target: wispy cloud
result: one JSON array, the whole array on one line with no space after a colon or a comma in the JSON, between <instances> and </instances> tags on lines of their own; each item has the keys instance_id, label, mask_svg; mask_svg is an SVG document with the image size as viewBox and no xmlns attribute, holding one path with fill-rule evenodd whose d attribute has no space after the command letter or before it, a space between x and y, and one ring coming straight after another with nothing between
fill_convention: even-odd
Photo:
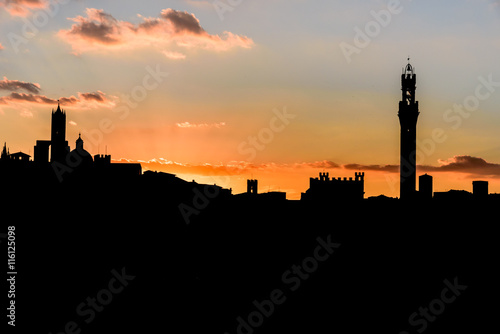
<instances>
[{"instance_id":1,"label":"wispy cloud","mask_svg":"<svg viewBox=\"0 0 500 334\"><path fill-rule=\"evenodd\" d=\"M203 0L184 0L186 3L194 7L201 8L212 8L213 10L214 4L213 6L213 1Z\"/></svg>"},{"instance_id":2,"label":"wispy cloud","mask_svg":"<svg viewBox=\"0 0 500 334\"><path fill-rule=\"evenodd\" d=\"M428 171L458 172L462 173L466 173L475 176L479 176L500 177L500 164L492 163L488 162L482 158L463 155L465 156L455 156L446 160L439 160L440 166L438 167L427 167Z\"/></svg>"},{"instance_id":3,"label":"wispy cloud","mask_svg":"<svg viewBox=\"0 0 500 334\"><path fill-rule=\"evenodd\" d=\"M46 8L49 4L48 0L2 0L0 3L0 8L4 8L10 15L15 16L26 16L30 14L32 10Z\"/></svg>"},{"instance_id":4,"label":"wispy cloud","mask_svg":"<svg viewBox=\"0 0 500 334\"><path fill-rule=\"evenodd\" d=\"M108 108L112 108L116 106L115 97L108 97L105 93L99 92L87 93L77 93L78 97L73 96L67 97L60 97L59 100L50 98L44 95L20 93L14 92L9 95L0 98L0 105L11 105L15 106L18 105L31 104L54 105L58 103L66 107L71 107L83 109L88 109L101 107Z\"/></svg>"},{"instance_id":5,"label":"wispy cloud","mask_svg":"<svg viewBox=\"0 0 500 334\"><path fill-rule=\"evenodd\" d=\"M290 171L297 170L338 170L339 172L351 168L346 168L345 165L341 165L331 161L299 162L290 164L273 162L256 164L244 161L234 161L224 164L212 164L206 163L197 165L180 163L161 158L144 161L134 161L122 159L121 162L139 162L147 170L151 170L162 171L170 173L191 174L206 176L215 175L238 175L256 172L273 172L286 170Z\"/></svg>"},{"instance_id":6,"label":"wispy cloud","mask_svg":"<svg viewBox=\"0 0 500 334\"><path fill-rule=\"evenodd\" d=\"M24 90L30 93L35 93L33 94L39 93L41 89L39 84L35 83L24 82L16 80L8 80L6 76L0 82L0 90L1 90L13 91Z\"/></svg>"},{"instance_id":7,"label":"wispy cloud","mask_svg":"<svg viewBox=\"0 0 500 334\"><path fill-rule=\"evenodd\" d=\"M225 122L215 123L197 123L183 122L181 123L176 123L176 126L180 128L221 128L227 125L226 124Z\"/></svg>"},{"instance_id":8,"label":"wispy cloud","mask_svg":"<svg viewBox=\"0 0 500 334\"><path fill-rule=\"evenodd\" d=\"M167 58L176 60L177 59L185 59L186 57L186 55L179 52L171 51L164 51L162 52Z\"/></svg>"},{"instance_id":9,"label":"wispy cloud","mask_svg":"<svg viewBox=\"0 0 500 334\"><path fill-rule=\"evenodd\" d=\"M422 172L436 173L443 172L454 172L468 174L472 177L483 176L496 177L500 177L500 164L492 163L488 162L482 158L464 155L460 155L444 160L438 160L439 166L423 165L418 165L417 169ZM342 168L352 170L358 170L393 173L399 173L399 165L372 165L350 164L342 165Z\"/></svg>"},{"instance_id":10,"label":"wispy cloud","mask_svg":"<svg viewBox=\"0 0 500 334\"><path fill-rule=\"evenodd\" d=\"M9 80L6 76L0 82L0 91L10 91L11 93L5 96L0 97L0 105L12 107L19 109L24 115L28 115L26 111L26 106L35 104L48 105L54 105L59 102L66 107L73 107L82 109L99 108L111 108L115 107L117 98L113 96L109 96L103 92L99 90L95 92L85 93L78 92L77 96L61 97L58 99L53 99L41 94L41 86L37 83L33 83L14 80Z\"/></svg>"},{"instance_id":11,"label":"wispy cloud","mask_svg":"<svg viewBox=\"0 0 500 334\"><path fill-rule=\"evenodd\" d=\"M145 17L138 15L142 22L138 24L118 20L102 10L93 8L87 8L86 17L80 16L68 19L75 22L69 30L60 30L58 34L62 39L71 45L75 54L93 51L105 51L130 50L142 47L153 47L167 56L174 59L182 59L181 53L170 50L173 46L187 49L196 48L219 51L227 51L236 47L251 48L254 44L253 40L245 36L240 36L227 31L219 35L212 35L205 31L194 14L174 10L169 8L162 11L159 17Z\"/></svg>"},{"instance_id":12,"label":"wispy cloud","mask_svg":"<svg viewBox=\"0 0 500 334\"><path fill-rule=\"evenodd\" d=\"M162 171L172 173L196 174L201 175L236 175L250 173L254 171L272 171L301 169L322 170L338 170L338 172L355 170L357 171L391 173L399 173L399 165L373 165L351 164L339 164L329 160L310 162L299 162L290 164L280 163L267 163L255 164L243 161L235 161L224 164L202 164L196 165L180 163L161 158L144 161L134 161L142 164L145 169ZM440 160L440 166L417 166L418 170L422 172L438 173L443 172L447 173L452 172L465 174L472 177L485 176L496 178L500 177L500 164L492 163L488 162L481 158L468 156L457 156L444 160Z\"/></svg>"},{"instance_id":13,"label":"wispy cloud","mask_svg":"<svg viewBox=\"0 0 500 334\"><path fill-rule=\"evenodd\" d=\"M353 163L354 164L346 164L341 167L348 170L357 170L370 171L379 172L394 173L398 173L399 171L399 165L365 165Z\"/></svg>"}]
</instances>

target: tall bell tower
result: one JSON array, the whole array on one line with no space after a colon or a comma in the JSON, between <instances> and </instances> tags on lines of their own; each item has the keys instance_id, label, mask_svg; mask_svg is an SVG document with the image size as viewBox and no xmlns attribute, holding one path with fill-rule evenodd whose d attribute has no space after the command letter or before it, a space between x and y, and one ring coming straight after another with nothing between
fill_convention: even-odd
<instances>
[{"instance_id":1,"label":"tall bell tower","mask_svg":"<svg viewBox=\"0 0 500 334\"><path fill-rule=\"evenodd\" d=\"M408 57L408 65L403 69L403 73L401 77L402 85L402 99L399 103L399 110L398 115L401 127L400 148L400 198L404 200L413 198L416 191L416 129L419 112L418 101L415 101L416 81L416 75L412 66L409 62L410 59Z\"/></svg>"},{"instance_id":2,"label":"tall bell tower","mask_svg":"<svg viewBox=\"0 0 500 334\"><path fill-rule=\"evenodd\" d=\"M64 161L69 150L68 142L66 140L66 115L65 111L60 108L60 104L59 103L56 111L52 110L51 135L51 162L58 161Z\"/></svg>"}]
</instances>

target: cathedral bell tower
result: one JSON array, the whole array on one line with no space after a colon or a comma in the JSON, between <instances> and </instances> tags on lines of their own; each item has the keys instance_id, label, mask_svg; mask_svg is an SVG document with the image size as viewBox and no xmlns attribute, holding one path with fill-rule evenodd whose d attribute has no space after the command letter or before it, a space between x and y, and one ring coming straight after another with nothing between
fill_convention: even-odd
<instances>
[{"instance_id":1,"label":"cathedral bell tower","mask_svg":"<svg viewBox=\"0 0 500 334\"><path fill-rule=\"evenodd\" d=\"M398 115L401 127L400 150L400 198L404 200L410 199L415 196L416 188L416 128L419 112L418 101L415 101L416 81L416 75L414 69L409 62L408 65L403 69L403 73L401 77L402 85L402 99L399 103L399 110Z\"/></svg>"},{"instance_id":2,"label":"cathedral bell tower","mask_svg":"<svg viewBox=\"0 0 500 334\"><path fill-rule=\"evenodd\" d=\"M59 103L56 111L52 110L51 135L51 162L58 161L64 161L64 160L69 152L69 148L68 143L65 138L66 138L66 115L65 111L60 109L60 105Z\"/></svg>"}]
</instances>

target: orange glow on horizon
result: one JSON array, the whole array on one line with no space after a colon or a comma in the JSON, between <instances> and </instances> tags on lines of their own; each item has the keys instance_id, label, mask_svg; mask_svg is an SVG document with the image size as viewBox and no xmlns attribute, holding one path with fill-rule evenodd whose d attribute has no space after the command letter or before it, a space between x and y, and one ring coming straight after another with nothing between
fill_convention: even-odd
<instances>
[{"instance_id":1,"label":"orange glow on horizon","mask_svg":"<svg viewBox=\"0 0 500 334\"><path fill-rule=\"evenodd\" d=\"M306 191L309 187L309 179L318 177L320 172L328 172L330 177L354 178L355 170L347 170L341 167L339 168L325 169L309 166L303 163L289 166L273 164L254 166L245 163L229 165L187 165L159 160L153 160L148 162L141 162L144 171L148 170L169 173L187 181L194 181L204 184L216 184L224 188L231 189L233 194L246 192L246 179L257 179L259 183L258 193L263 193L277 191L286 192L288 200L299 200L302 192ZM433 186L434 192L444 192L452 189L472 192L472 180L484 180L489 181L489 193L500 193L500 180L496 178L486 178L458 172L437 172L428 174L433 176ZM365 176L365 198L382 195L390 197L399 197L399 173L392 172L366 171ZM425 173L417 171L417 177Z\"/></svg>"}]
</instances>

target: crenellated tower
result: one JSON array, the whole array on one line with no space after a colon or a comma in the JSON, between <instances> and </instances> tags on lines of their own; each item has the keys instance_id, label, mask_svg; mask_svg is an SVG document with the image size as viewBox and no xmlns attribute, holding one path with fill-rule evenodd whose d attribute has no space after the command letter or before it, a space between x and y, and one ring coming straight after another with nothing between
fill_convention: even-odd
<instances>
[{"instance_id":1,"label":"crenellated tower","mask_svg":"<svg viewBox=\"0 0 500 334\"><path fill-rule=\"evenodd\" d=\"M258 193L258 180L249 179L248 181L247 179L247 193L249 194L253 194L257 195Z\"/></svg>"}]
</instances>

